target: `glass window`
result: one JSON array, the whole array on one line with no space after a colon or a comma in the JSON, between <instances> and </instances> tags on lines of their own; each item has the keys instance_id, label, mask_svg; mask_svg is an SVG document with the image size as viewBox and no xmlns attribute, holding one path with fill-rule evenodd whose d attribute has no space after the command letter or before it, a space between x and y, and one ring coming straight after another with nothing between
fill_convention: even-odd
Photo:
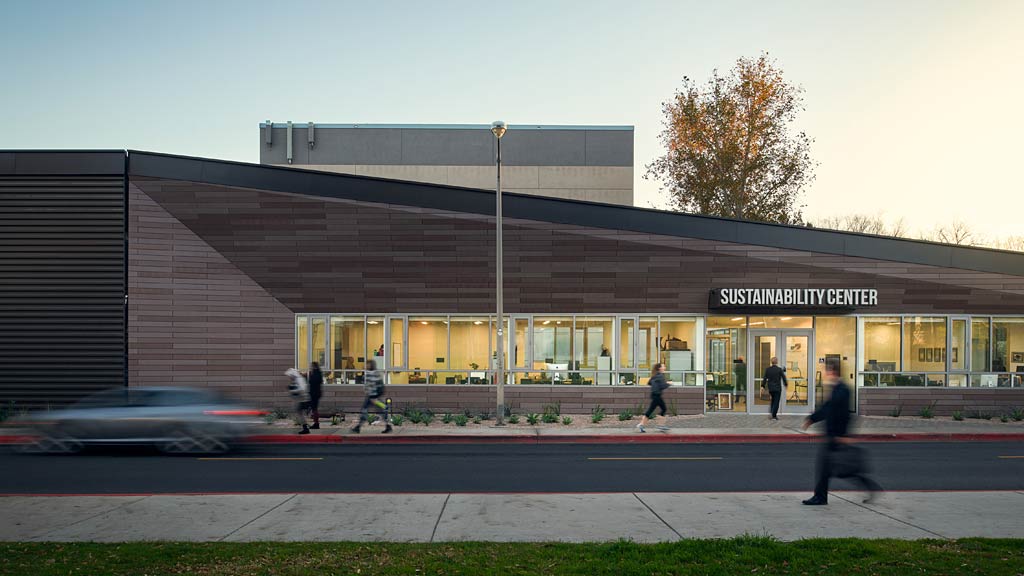
<instances>
[{"instance_id":1,"label":"glass window","mask_svg":"<svg viewBox=\"0 0 1024 576\"><path fill-rule=\"evenodd\" d=\"M864 370L874 372L895 372L900 370L900 317L864 317L863 322L864 350Z\"/></svg>"},{"instance_id":2,"label":"glass window","mask_svg":"<svg viewBox=\"0 0 1024 576\"><path fill-rule=\"evenodd\" d=\"M903 371L914 371L945 372L947 356L946 351L946 318L940 317L908 317L903 319Z\"/></svg>"},{"instance_id":3,"label":"glass window","mask_svg":"<svg viewBox=\"0 0 1024 576\"><path fill-rule=\"evenodd\" d=\"M491 349L490 340L491 335L489 318L485 316L479 317L450 317L451 343L451 360L450 367L457 371L483 371L489 369L488 354Z\"/></svg>"},{"instance_id":4,"label":"glass window","mask_svg":"<svg viewBox=\"0 0 1024 576\"><path fill-rule=\"evenodd\" d=\"M682 318L660 317L660 332L662 336L660 344L661 362L666 365L666 372L677 372L695 370L697 366L695 359L696 318L690 317ZM682 375L677 375L677 382Z\"/></svg>"},{"instance_id":5,"label":"glass window","mask_svg":"<svg viewBox=\"0 0 1024 576\"><path fill-rule=\"evenodd\" d=\"M650 372L654 363L658 361L658 346L660 338L658 332L658 321L657 317L640 317L639 322L637 357L637 367L640 372Z\"/></svg>"},{"instance_id":6,"label":"glass window","mask_svg":"<svg viewBox=\"0 0 1024 576\"><path fill-rule=\"evenodd\" d=\"M1024 318L993 318L993 352L992 357L993 363L992 372L1017 372L1024 373Z\"/></svg>"},{"instance_id":7,"label":"glass window","mask_svg":"<svg viewBox=\"0 0 1024 576\"><path fill-rule=\"evenodd\" d=\"M609 317L596 317L578 316L575 320L575 336L574 341L575 361L579 363L577 369L586 370L613 370L611 351L613 347L613 319Z\"/></svg>"},{"instance_id":8,"label":"glass window","mask_svg":"<svg viewBox=\"0 0 1024 576\"><path fill-rule=\"evenodd\" d=\"M949 353L949 365L951 370L966 370L967 366L967 360L966 356L967 349L966 345L967 341L967 321L964 319L953 319L951 322L951 345Z\"/></svg>"},{"instance_id":9,"label":"glass window","mask_svg":"<svg viewBox=\"0 0 1024 576\"><path fill-rule=\"evenodd\" d=\"M304 316L296 316L296 340L297 344L296 349L296 367L304 371L310 364L310 359L308 345L308 317Z\"/></svg>"},{"instance_id":10,"label":"glass window","mask_svg":"<svg viewBox=\"0 0 1024 576\"><path fill-rule=\"evenodd\" d=\"M534 351L533 356L534 370L544 370L547 364L563 365L567 368L572 358L571 343L572 317L534 317L533 340Z\"/></svg>"},{"instance_id":11,"label":"glass window","mask_svg":"<svg viewBox=\"0 0 1024 576\"><path fill-rule=\"evenodd\" d=\"M528 359L529 345L528 347L529 332L529 318L517 318L514 323L514 334L515 342L512 351L514 359L514 369L529 369Z\"/></svg>"},{"instance_id":12,"label":"glass window","mask_svg":"<svg viewBox=\"0 0 1024 576\"><path fill-rule=\"evenodd\" d=\"M991 370L990 325L990 320L987 318L972 318L971 323L971 369L974 371L983 372Z\"/></svg>"},{"instance_id":13,"label":"glass window","mask_svg":"<svg viewBox=\"0 0 1024 576\"><path fill-rule=\"evenodd\" d=\"M384 360L385 345L384 330L384 318L380 317L368 317L366 323L366 358L373 358L379 368L385 367ZM361 361L357 359L357 363Z\"/></svg>"},{"instance_id":14,"label":"glass window","mask_svg":"<svg viewBox=\"0 0 1024 576\"><path fill-rule=\"evenodd\" d=\"M432 317L410 317L408 329L409 342L408 351L409 368L412 373L409 383L427 383L428 375L424 373L416 374L417 371L431 371L448 367L448 322L446 317L440 316Z\"/></svg>"},{"instance_id":15,"label":"glass window","mask_svg":"<svg viewBox=\"0 0 1024 576\"><path fill-rule=\"evenodd\" d=\"M746 352L747 318L743 316L731 317L718 317L712 316L707 318L706 341L707 368L706 385L708 393L718 393L727 391L733 394L732 411L747 412L747 373Z\"/></svg>"},{"instance_id":16,"label":"glass window","mask_svg":"<svg viewBox=\"0 0 1024 576\"><path fill-rule=\"evenodd\" d=\"M336 370L357 370L364 368L365 358L365 325L362 317L339 317L335 316L330 318L331 332L332 368Z\"/></svg>"},{"instance_id":17,"label":"glass window","mask_svg":"<svg viewBox=\"0 0 1024 576\"><path fill-rule=\"evenodd\" d=\"M813 317L807 316L751 316L749 319L749 327L757 329L763 328L784 329L790 328L811 329L813 326Z\"/></svg>"},{"instance_id":18,"label":"glass window","mask_svg":"<svg viewBox=\"0 0 1024 576\"><path fill-rule=\"evenodd\" d=\"M620 318L619 336L618 365L620 369L630 369L634 368L634 352L636 340L636 321L631 318Z\"/></svg>"},{"instance_id":19,"label":"glass window","mask_svg":"<svg viewBox=\"0 0 1024 576\"><path fill-rule=\"evenodd\" d=\"M326 318L322 317L312 317L312 359L317 362L323 367L326 363Z\"/></svg>"},{"instance_id":20,"label":"glass window","mask_svg":"<svg viewBox=\"0 0 1024 576\"><path fill-rule=\"evenodd\" d=\"M497 365L497 324L495 321L495 316L489 316L488 320L490 323L490 346L491 359L488 365L491 369L496 369ZM503 344L506 355L504 359L504 368L508 371L509 362L508 351L510 350L509 335L509 316L504 316L505 328L503 335Z\"/></svg>"},{"instance_id":21,"label":"glass window","mask_svg":"<svg viewBox=\"0 0 1024 576\"><path fill-rule=\"evenodd\" d=\"M816 405L820 406L831 393L830 389L824 387L824 375L826 371L826 364L836 362L840 368L840 375L850 383L855 382L856 360L856 319L852 317L815 317L815 354L817 358L817 367L814 378Z\"/></svg>"},{"instance_id":22,"label":"glass window","mask_svg":"<svg viewBox=\"0 0 1024 576\"><path fill-rule=\"evenodd\" d=\"M390 346L388 351L388 368L399 367L405 367L405 350L404 335L405 320L401 318L392 318L390 321L389 334Z\"/></svg>"}]
</instances>

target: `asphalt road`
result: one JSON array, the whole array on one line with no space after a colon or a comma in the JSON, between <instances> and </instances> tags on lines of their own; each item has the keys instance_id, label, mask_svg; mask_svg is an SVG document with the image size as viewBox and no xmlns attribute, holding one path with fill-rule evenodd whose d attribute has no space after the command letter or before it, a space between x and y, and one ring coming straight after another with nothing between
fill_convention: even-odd
<instances>
[{"instance_id":1,"label":"asphalt road","mask_svg":"<svg viewBox=\"0 0 1024 576\"><path fill-rule=\"evenodd\" d=\"M166 456L142 450L106 450L66 456L28 456L5 451L0 454L0 494L54 494L320 492L632 492L809 491L812 486L816 444L610 445L578 444L540 445L448 445L345 445L312 446L290 445L248 447L220 457ZM901 443L866 444L879 482L889 490L1024 490L1024 443ZM832 484L837 489L852 486L841 479Z\"/></svg>"}]
</instances>

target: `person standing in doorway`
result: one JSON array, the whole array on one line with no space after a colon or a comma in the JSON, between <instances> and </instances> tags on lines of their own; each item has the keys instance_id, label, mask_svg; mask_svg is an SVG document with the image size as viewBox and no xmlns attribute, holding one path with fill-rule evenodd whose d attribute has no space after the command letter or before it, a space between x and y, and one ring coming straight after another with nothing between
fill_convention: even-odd
<instances>
[{"instance_id":1,"label":"person standing in doorway","mask_svg":"<svg viewBox=\"0 0 1024 576\"><path fill-rule=\"evenodd\" d=\"M802 503L806 505L827 505L830 478L836 470L840 458L845 458L848 462L842 462L847 471L839 476L850 478L861 484L868 493L865 503L869 503L882 488L872 479L867 476L864 467L863 453L860 448L848 444L847 436L851 419L850 408L850 386L840 378L838 362L828 362L826 366L826 381L833 384L832 392L829 399L804 421L802 428L806 431L813 423L825 421L825 440L818 454L816 466L816 482L813 496Z\"/></svg>"},{"instance_id":2,"label":"person standing in doorway","mask_svg":"<svg viewBox=\"0 0 1024 576\"><path fill-rule=\"evenodd\" d=\"M641 419L641 421L636 427L639 432L645 432L645 426L654 413L656 408L660 409L660 415L663 419L666 414L667 408L663 398L663 393L670 385L667 381L665 375L665 367L663 363L658 363L653 366L651 378L648 383L650 387L650 404L648 409ZM667 425L662 425L657 428L664 431L668 429Z\"/></svg>"},{"instance_id":3,"label":"person standing in doorway","mask_svg":"<svg viewBox=\"0 0 1024 576\"><path fill-rule=\"evenodd\" d=\"M762 389L766 387L771 399L771 416L772 420L778 420L777 414L779 409L780 403L784 388L788 386L788 382L785 374L785 370L779 367L777 357L772 357L770 366L765 369L762 382Z\"/></svg>"},{"instance_id":4,"label":"person standing in doorway","mask_svg":"<svg viewBox=\"0 0 1024 576\"><path fill-rule=\"evenodd\" d=\"M313 420L312 429L319 429L319 404L322 394L324 380L322 372L318 362L312 362L311 368L308 376L309 394L309 400L308 407Z\"/></svg>"},{"instance_id":5,"label":"person standing in doorway","mask_svg":"<svg viewBox=\"0 0 1024 576\"><path fill-rule=\"evenodd\" d=\"M386 402L379 399L384 395L385 387L381 373L377 369L376 363L373 359L366 362L366 368L363 379L365 396L361 411L359 422L352 428L352 432L359 433L364 422L368 421L368 413L370 406L375 405L381 410L382 418L386 426L382 433L388 433L392 432L392 427L390 423L390 416Z\"/></svg>"}]
</instances>

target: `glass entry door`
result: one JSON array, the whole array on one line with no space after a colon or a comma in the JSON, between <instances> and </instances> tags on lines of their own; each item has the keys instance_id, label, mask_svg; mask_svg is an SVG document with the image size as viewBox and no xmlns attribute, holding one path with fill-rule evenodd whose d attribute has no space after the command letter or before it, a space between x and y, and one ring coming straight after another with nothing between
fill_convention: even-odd
<instances>
[{"instance_id":1,"label":"glass entry door","mask_svg":"<svg viewBox=\"0 0 1024 576\"><path fill-rule=\"evenodd\" d=\"M749 331L749 355L752 369L748 375L748 404L750 413L769 413L771 401L767 388L762 388L764 372L771 364L771 358L778 357L778 365L784 369L787 381L780 404L780 413L791 414L809 414L814 408L813 395L809 393L811 380L810 368L813 357L813 330L758 330Z\"/></svg>"}]
</instances>

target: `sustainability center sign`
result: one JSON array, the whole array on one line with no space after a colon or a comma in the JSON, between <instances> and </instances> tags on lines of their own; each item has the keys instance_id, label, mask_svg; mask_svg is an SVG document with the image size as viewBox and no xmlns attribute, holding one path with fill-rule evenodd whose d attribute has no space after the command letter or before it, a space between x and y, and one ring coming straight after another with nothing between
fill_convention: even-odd
<instances>
[{"instance_id":1,"label":"sustainability center sign","mask_svg":"<svg viewBox=\"0 0 1024 576\"><path fill-rule=\"evenodd\" d=\"M726 310L764 311L762 312L805 310L847 310L878 305L878 294L877 289L859 288L719 288L711 291L709 302L709 309Z\"/></svg>"}]
</instances>

